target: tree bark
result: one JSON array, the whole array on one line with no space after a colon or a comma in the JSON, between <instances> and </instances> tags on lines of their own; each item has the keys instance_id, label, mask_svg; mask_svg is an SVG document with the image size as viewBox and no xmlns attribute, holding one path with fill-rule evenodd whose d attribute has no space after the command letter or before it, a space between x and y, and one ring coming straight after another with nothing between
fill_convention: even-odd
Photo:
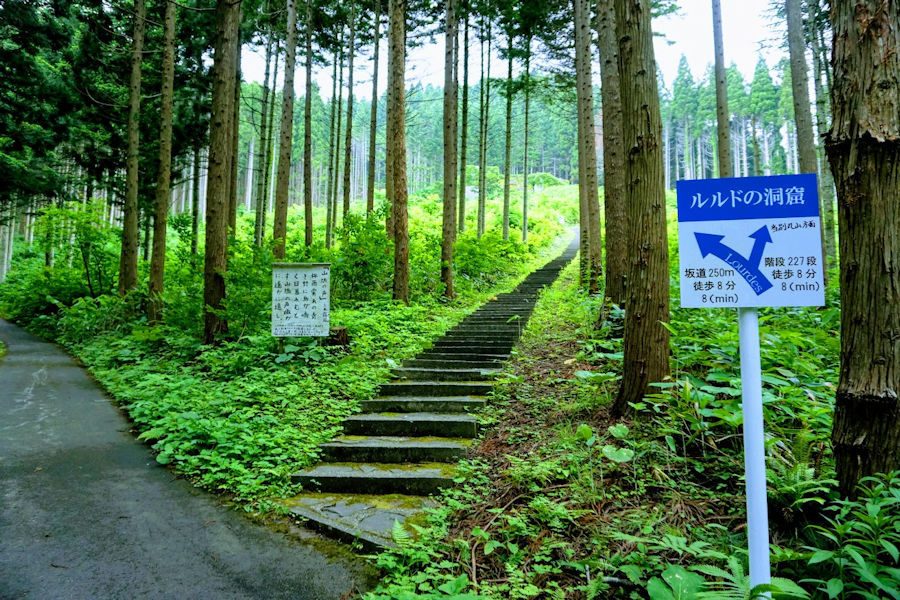
<instances>
[{"instance_id":1,"label":"tree bark","mask_svg":"<svg viewBox=\"0 0 900 600\"><path fill-rule=\"evenodd\" d=\"M461 234L465 231L466 201L467 148L468 142L468 121L469 87L468 83L469 75L469 14L466 12L465 19L463 41L463 79L462 96L461 117L460 162L459 187L458 192L459 196L458 217L458 230Z\"/></svg>"},{"instance_id":2,"label":"tree bark","mask_svg":"<svg viewBox=\"0 0 900 600\"><path fill-rule=\"evenodd\" d=\"M391 198L393 221L394 256L393 299L409 304L409 284L407 190L405 122L405 52L406 30L406 0L390 0L389 5L390 20L389 29L389 52L388 85L391 91L387 113L388 143L392 146L391 159Z\"/></svg>"},{"instance_id":3,"label":"tree bark","mask_svg":"<svg viewBox=\"0 0 900 600\"><path fill-rule=\"evenodd\" d=\"M663 324L669 322L669 279L664 180L662 160L661 122L654 52L652 41L650 0L615 0L616 35L619 41L619 73L622 95L624 147L628 149L626 159L626 219L629 266L627 277L623 375L613 409L614 413L621 415L631 410L630 403L640 400L647 391L649 383L660 381L669 375L669 333Z\"/></svg>"},{"instance_id":4,"label":"tree bark","mask_svg":"<svg viewBox=\"0 0 900 600\"><path fill-rule=\"evenodd\" d=\"M722 28L721 9L721 0L712 0L713 26L715 54L715 77L717 106L718 160L719 177L728 178L733 176L732 170L730 128L730 114L728 109L727 84Z\"/></svg>"},{"instance_id":5,"label":"tree bark","mask_svg":"<svg viewBox=\"0 0 900 600\"><path fill-rule=\"evenodd\" d=\"M477 215L477 235L479 239L484 235L486 224L486 201L487 139L489 128L490 90L490 72L492 32L492 24L489 17L485 17L486 55L484 59L481 84L483 90L482 117L480 124L481 130L479 145L479 183Z\"/></svg>"},{"instance_id":6,"label":"tree bark","mask_svg":"<svg viewBox=\"0 0 900 600\"><path fill-rule=\"evenodd\" d=\"M296 51L296 0L287 0L287 23L284 82L283 87L278 169L277 173L275 207L273 222L273 238L275 242L273 253L276 259L285 259L286 229L292 146L294 96L294 82Z\"/></svg>"},{"instance_id":7,"label":"tree bark","mask_svg":"<svg viewBox=\"0 0 900 600\"><path fill-rule=\"evenodd\" d=\"M820 176L819 187L822 210L822 217L825 245L826 268L830 269L837 265L835 231L834 198L834 179L824 149L824 145L820 143L817 147L817 155ZM812 35L812 48L814 67L814 89L817 109L816 116L818 139L821 140L828 130L827 114L828 110L826 93L822 86L822 76L823 68L821 49L819 45L819 31L814 31ZM810 5L818 5L815 1Z\"/></svg>"},{"instance_id":8,"label":"tree bark","mask_svg":"<svg viewBox=\"0 0 900 600\"><path fill-rule=\"evenodd\" d=\"M330 106L329 148L326 191L326 248L330 248L335 219L332 208L333 208L332 197L334 181L335 139L336 137L335 128L337 113L337 107L336 103L338 88L338 70L339 54L335 50L334 57L332 83L333 85Z\"/></svg>"},{"instance_id":9,"label":"tree bark","mask_svg":"<svg viewBox=\"0 0 900 600\"><path fill-rule=\"evenodd\" d=\"M379 0L375 2L374 29L373 81L370 120L368 165L367 174L367 188L366 211L370 214L374 209L374 205L376 158L376 146L378 103L378 79L379 65L381 4Z\"/></svg>"},{"instance_id":10,"label":"tree bark","mask_svg":"<svg viewBox=\"0 0 900 600\"><path fill-rule=\"evenodd\" d=\"M270 66L272 56L273 38L271 31L267 39L265 59L266 60L260 108L260 133L257 154L257 167L258 173L255 189L255 214L254 241L257 246L261 246L264 238L263 221L265 212L264 181L267 175L266 170L266 154L268 134L268 113Z\"/></svg>"},{"instance_id":11,"label":"tree bark","mask_svg":"<svg viewBox=\"0 0 900 600\"><path fill-rule=\"evenodd\" d=\"M162 295L164 288L164 280L167 220L169 205L171 172L173 102L175 29L176 13L174 0L167 0L165 9L163 54L162 59L159 167L157 180L153 243L149 280L148 322L155 323L161 321L163 308Z\"/></svg>"},{"instance_id":12,"label":"tree bark","mask_svg":"<svg viewBox=\"0 0 900 600\"><path fill-rule=\"evenodd\" d=\"M305 36L306 48L306 72L304 118L304 157L303 172L304 206L305 244L309 248L313 243L312 169L312 94L313 90L312 79L313 54L312 49L312 0L306 0L306 32Z\"/></svg>"},{"instance_id":13,"label":"tree bark","mask_svg":"<svg viewBox=\"0 0 900 600\"><path fill-rule=\"evenodd\" d=\"M200 146L194 147L192 173L192 192L191 207L192 215L191 238L191 255L197 255L198 249L200 210Z\"/></svg>"},{"instance_id":14,"label":"tree bark","mask_svg":"<svg viewBox=\"0 0 900 600\"><path fill-rule=\"evenodd\" d=\"M343 45L343 35L341 35L339 43L340 45L338 69L336 120L334 143L335 147L334 168L334 178L332 200L332 244L338 225L338 197L340 192L341 174L341 136L343 116L343 93L344 61L345 55Z\"/></svg>"},{"instance_id":15,"label":"tree bark","mask_svg":"<svg viewBox=\"0 0 900 600\"><path fill-rule=\"evenodd\" d=\"M506 86L506 123L505 138L503 210L502 219L502 234L504 241L509 239L510 186L511 168L512 122L512 88L513 66L513 36L510 30L508 37L508 55L507 59L508 67Z\"/></svg>"},{"instance_id":16,"label":"tree bark","mask_svg":"<svg viewBox=\"0 0 900 600\"><path fill-rule=\"evenodd\" d=\"M347 118L344 151L343 190L343 207L342 220L345 221L350 211L351 191L351 161L353 105L354 101L353 86L353 75L355 48L355 1L351 0L350 5L350 32L349 46Z\"/></svg>"},{"instance_id":17,"label":"tree bark","mask_svg":"<svg viewBox=\"0 0 900 600\"><path fill-rule=\"evenodd\" d=\"M235 42L237 46L235 76L233 91L234 95L230 124L231 132L231 153L229 162L228 221L229 231L233 234L236 229L236 220L238 201L238 159L239 137L240 103L241 81L241 52L240 29ZM239 23L241 18L240 11L238 17Z\"/></svg>"},{"instance_id":18,"label":"tree bark","mask_svg":"<svg viewBox=\"0 0 900 600\"><path fill-rule=\"evenodd\" d=\"M523 189L522 212L522 242L526 244L528 237L528 197L529 149L530 93L530 71L531 49L531 38L529 34L526 41L526 48L524 82L524 92L525 96L524 100L523 151Z\"/></svg>"},{"instance_id":19,"label":"tree bark","mask_svg":"<svg viewBox=\"0 0 900 600\"><path fill-rule=\"evenodd\" d=\"M207 178L205 255L204 272L204 343L213 343L217 334L227 331L227 323L220 313L225 295L225 272L227 264L227 245L229 166L232 139L229 123L233 112L234 86L236 82L237 52L237 40L239 24L240 2L229 0L218 0L216 10L216 28L214 62L212 72L213 82L210 133L209 165Z\"/></svg>"},{"instance_id":20,"label":"tree bark","mask_svg":"<svg viewBox=\"0 0 900 600\"><path fill-rule=\"evenodd\" d=\"M129 85L129 108L127 128L126 185L121 245L118 293L122 295L135 288L137 283L138 243L138 184L139 136L141 93L141 70L144 42L146 11L145 0L134 0L134 28L131 58L131 71Z\"/></svg>"},{"instance_id":21,"label":"tree bark","mask_svg":"<svg viewBox=\"0 0 900 600\"><path fill-rule=\"evenodd\" d=\"M627 262L625 239L625 167L624 160L622 111L618 69L618 51L615 32L615 14L612 0L598 0L598 26L602 90L604 182L604 197L606 236L606 295L614 304L623 305L625 298L625 281Z\"/></svg>"},{"instance_id":22,"label":"tree bark","mask_svg":"<svg viewBox=\"0 0 900 600\"><path fill-rule=\"evenodd\" d=\"M580 175L579 182L580 194L584 195L583 203L586 213L588 237L588 271L587 288L590 294L598 294L600 277L602 276L602 245L599 212L599 208L593 94L591 71L591 14L589 0L573 0L575 27L575 58L579 148L578 157Z\"/></svg>"},{"instance_id":23,"label":"tree bark","mask_svg":"<svg viewBox=\"0 0 900 600\"><path fill-rule=\"evenodd\" d=\"M900 79L900 3L893 0L833 0L830 16L834 30L832 108L832 127L826 138L826 147L837 187L840 232L841 362L832 436L840 493L853 496L856 483L864 476L900 468L900 307L896 294L900 286L900 88L897 83Z\"/></svg>"},{"instance_id":24,"label":"tree bark","mask_svg":"<svg viewBox=\"0 0 900 600\"><path fill-rule=\"evenodd\" d=\"M275 164L273 158L274 153L275 107L277 103L276 84L278 77L278 56L280 52L280 45L277 39L274 43L274 64L272 80L272 85L269 103L268 123L265 156L265 169L262 176L263 184L263 194L261 199L262 205L260 216L260 240L265 239L266 221L270 205L271 187L274 176L273 172Z\"/></svg>"},{"instance_id":25,"label":"tree bark","mask_svg":"<svg viewBox=\"0 0 900 600\"><path fill-rule=\"evenodd\" d=\"M453 282L453 247L456 237L456 207L457 145L457 117L458 113L457 98L458 24L456 10L456 0L445 0L446 33L445 38L445 74L443 104L443 149L444 153L443 170L443 203L440 278L444 286L443 295L448 299L454 297Z\"/></svg>"}]
</instances>

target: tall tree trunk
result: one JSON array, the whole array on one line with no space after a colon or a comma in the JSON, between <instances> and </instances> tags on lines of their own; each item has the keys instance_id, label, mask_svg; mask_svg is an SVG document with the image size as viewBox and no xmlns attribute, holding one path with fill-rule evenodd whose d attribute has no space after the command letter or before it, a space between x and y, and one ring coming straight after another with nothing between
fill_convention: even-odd
<instances>
[{"instance_id":1,"label":"tall tree trunk","mask_svg":"<svg viewBox=\"0 0 900 600\"><path fill-rule=\"evenodd\" d=\"M164 282L167 220L169 205L171 170L173 102L175 27L176 13L174 0L167 0L165 9L163 54L162 59L159 167L157 181L153 244L149 280L148 322L155 323L161 320L163 307L162 297Z\"/></svg>"},{"instance_id":2,"label":"tall tree trunk","mask_svg":"<svg viewBox=\"0 0 900 600\"><path fill-rule=\"evenodd\" d=\"M525 62L524 85L525 89L524 110L523 161L524 165L523 170L523 191L522 214L522 243L527 242L528 236L528 197L529 185L528 181L529 167L529 147L530 103L530 71L531 49L531 35L526 37L526 49Z\"/></svg>"},{"instance_id":3,"label":"tall tree trunk","mask_svg":"<svg viewBox=\"0 0 900 600\"><path fill-rule=\"evenodd\" d=\"M484 235L486 224L486 190L487 152L489 124L490 92L490 70L492 38L492 24L489 17L485 17L486 30L484 34L487 40L481 84L484 93L482 117L480 124L481 130L479 144L479 182L477 216L477 235L479 239Z\"/></svg>"},{"instance_id":4,"label":"tall tree trunk","mask_svg":"<svg viewBox=\"0 0 900 600\"><path fill-rule=\"evenodd\" d=\"M343 192L343 207L342 220L345 221L350 211L351 191L351 162L352 140L352 127L354 96L353 91L353 75L355 48L355 1L351 0L350 5L350 29L348 75L348 84L347 119L344 149Z\"/></svg>"},{"instance_id":5,"label":"tall tree trunk","mask_svg":"<svg viewBox=\"0 0 900 600\"><path fill-rule=\"evenodd\" d=\"M335 127L337 112L337 106L336 101L337 97L338 69L339 56L336 50L334 56L332 83L333 84L331 100L330 113L329 141L328 146L329 150L327 174L326 195L326 248L330 248L335 219L332 208L333 207L332 198L334 179L335 141L336 136L335 131Z\"/></svg>"},{"instance_id":6,"label":"tall tree trunk","mask_svg":"<svg viewBox=\"0 0 900 600\"><path fill-rule=\"evenodd\" d=\"M391 90L387 114L388 143L393 147L390 156L391 168L391 198L393 220L394 260L393 299L409 304L409 283L407 191L406 162L405 107L405 52L406 30L406 0L390 0L388 85Z\"/></svg>"},{"instance_id":7,"label":"tall tree trunk","mask_svg":"<svg viewBox=\"0 0 900 600\"><path fill-rule=\"evenodd\" d=\"M268 112L270 67L273 51L273 34L270 32L267 38L265 58L266 62L260 107L260 133L257 154L257 167L258 171L255 194L255 216L254 239L256 245L261 246L264 238L263 223L265 211L265 201L266 157L268 134Z\"/></svg>"},{"instance_id":8,"label":"tall tree trunk","mask_svg":"<svg viewBox=\"0 0 900 600\"><path fill-rule=\"evenodd\" d=\"M606 296L614 303L622 305L625 299L625 281L627 262L625 239L625 171L622 123L622 111L618 70L618 49L615 34L615 13L612 0L598 0L598 26L602 89L604 184L604 197L606 236Z\"/></svg>"},{"instance_id":9,"label":"tall tree trunk","mask_svg":"<svg viewBox=\"0 0 900 600\"><path fill-rule=\"evenodd\" d=\"M312 0L306 0L306 32L305 36L306 48L306 82L304 114L304 154L303 175L305 242L306 247L310 247L313 242L313 214L312 191L312 100L311 101L313 91L312 78L313 53L312 48Z\"/></svg>"},{"instance_id":10,"label":"tall tree trunk","mask_svg":"<svg viewBox=\"0 0 900 600\"><path fill-rule=\"evenodd\" d=\"M718 157L718 165L719 177L728 178L733 176L731 156L730 115L728 107L726 69L724 58L724 48L722 31L721 8L721 0L712 0L713 25L715 56L715 74L717 109Z\"/></svg>"},{"instance_id":11,"label":"tall tree trunk","mask_svg":"<svg viewBox=\"0 0 900 600\"><path fill-rule=\"evenodd\" d=\"M129 85L129 108L127 128L126 188L121 247L118 291L121 296L137 286L138 241L138 190L139 128L141 96L141 70L144 40L146 12L145 0L134 0L134 29L131 58L131 71Z\"/></svg>"},{"instance_id":12,"label":"tall tree trunk","mask_svg":"<svg viewBox=\"0 0 900 600\"><path fill-rule=\"evenodd\" d=\"M375 12L373 21L374 31L373 81L370 120L368 165L367 172L367 186L366 209L367 213L371 213L374 209L376 154L377 117L378 113L378 78L379 66L381 2L375 1Z\"/></svg>"},{"instance_id":13,"label":"tall tree trunk","mask_svg":"<svg viewBox=\"0 0 900 600\"><path fill-rule=\"evenodd\" d=\"M200 157L201 155L199 146L194 148L192 174L192 191L191 208L192 215L191 238L191 254L196 255L198 251L200 212Z\"/></svg>"},{"instance_id":14,"label":"tall tree trunk","mask_svg":"<svg viewBox=\"0 0 900 600\"><path fill-rule=\"evenodd\" d=\"M276 39L274 47L274 65L270 98L269 103L268 123L265 156L265 170L263 176L263 195L261 199L262 205L260 216L260 231L261 241L265 238L266 222L269 205L270 193L274 177L273 171L275 166L274 155L275 108L277 103L276 87L278 78L278 57L280 53L280 44Z\"/></svg>"},{"instance_id":15,"label":"tall tree trunk","mask_svg":"<svg viewBox=\"0 0 900 600\"><path fill-rule=\"evenodd\" d=\"M236 56L237 63L235 72L234 95L230 124L231 130L231 155L229 161L229 174L228 219L229 231L236 233L236 219L238 200L238 161L240 106L241 78L241 51L240 30L235 41L237 47ZM239 12L239 23L241 17Z\"/></svg>"},{"instance_id":16,"label":"tall tree trunk","mask_svg":"<svg viewBox=\"0 0 900 600\"><path fill-rule=\"evenodd\" d=\"M828 163L823 144L817 144L817 151L820 177L819 186L821 200L825 246L826 265L829 270L836 265L835 219L834 212L834 180ZM822 78L823 66L819 44L819 31L814 31L812 37L812 47L814 66L814 88L817 108L816 113L817 129L820 141L828 129L827 115L828 111L826 93L822 87ZM816 2L811 2L816 6L815 10L819 10Z\"/></svg>"},{"instance_id":17,"label":"tall tree trunk","mask_svg":"<svg viewBox=\"0 0 900 600\"><path fill-rule=\"evenodd\" d=\"M599 281L602 274L602 245L599 212L598 185L596 162L595 123L594 117L593 90L591 72L591 13L589 0L573 0L575 28L575 59L579 149L578 155L579 169L579 189L584 198L583 203L586 213L588 237L588 271L587 287L590 293L595 294L599 291Z\"/></svg>"},{"instance_id":18,"label":"tall tree trunk","mask_svg":"<svg viewBox=\"0 0 900 600\"><path fill-rule=\"evenodd\" d=\"M446 29L445 36L445 74L443 104L443 199L441 261L440 269L441 280L444 285L444 296L451 299L454 295L453 282L453 245L456 239L456 225L457 127L458 108L457 103L458 24L456 9L456 0L445 0Z\"/></svg>"},{"instance_id":19,"label":"tall tree trunk","mask_svg":"<svg viewBox=\"0 0 900 600\"><path fill-rule=\"evenodd\" d=\"M209 165L207 179L206 208L206 230L204 276L204 343L213 343L216 335L227 330L227 323L220 313L225 295L225 273L227 262L227 244L229 168L232 141L229 123L233 112L234 88L237 78L237 40L239 24L240 3L229 0L218 0L216 11L216 27L210 131Z\"/></svg>"},{"instance_id":20,"label":"tall tree trunk","mask_svg":"<svg viewBox=\"0 0 900 600\"><path fill-rule=\"evenodd\" d=\"M505 143L504 170L504 187L502 225L502 234L504 241L509 239L510 186L511 168L512 122L512 92L513 62L513 41L512 26L510 26L510 31L508 35L508 55L507 59L508 67L506 86L506 120Z\"/></svg>"},{"instance_id":21,"label":"tall tree trunk","mask_svg":"<svg viewBox=\"0 0 900 600\"><path fill-rule=\"evenodd\" d=\"M831 19L834 30L832 108L832 127L825 141L837 187L840 232L841 366L836 399L832 440L840 491L843 495L853 495L855 485L863 476L900 469L900 304L896 300L900 282L900 88L897 84L900 79L900 3L893 0L832 0Z\"/></svg>"},{"instance_id":22,"label":"tall tree trunk","mask_svg":"<svg viewBox=\"0 0 900 600\"><path fill-rule=\"evenodd\" d=\"M669 375L669 333L663 324L669 322L669 272L661 140L661 123L651 25L651 0L615 0L616 34L619 41L619 73L622 90L624 147L630 149L626 158L626 209L629 268L627 276L623 376L613 409L617 415L631 411L630 404L641 399L651 383L660 381Z\"/></svg>"},{"instance_id":23,"label":"tall tree trunk","mask_svg":"<svg viewBox=\"0 0 900 600\"><path fill-rule=\"evenodd\" d=\"M817 173L817 160L810 104L808 75L805 51L805 39L803 29L801 6L802 0L785 0L788 29L788 40L795 121L796 125L799 171L803 173ZM828 257L824 229L820 230L822 255ZM820 214L822 200L820 194ZM827 270L825 274L827 284Z\"/></svg>"},{"instance_id":24,"label":"tall tree trunk","mask_svg":"<svg viewBox=\"0 0 900 600\"><path fill-rule=\"evenodd\" d=\"M465 230L466 203L467 146L468 142L468 121L469 87L468 83L469 75L469 16L468 11L465 16L463 42L463 73L461 119L460 160L459 188L458 224L458 231L462 234Z\"/></svg>"},{"instance_id":25,"label":"tall tree trunk","mask_svg":"<svg viewBox=\"0 0 900 600\"><path fill-rule=\"evenodd\" d=\"M282 92L282 106L280 136L278 168L276 186L275 210L273 220L273 237L275 244L273 253L276 259L285 259L286 228L292 147L295 61L296 57L296 0L287 0L287 22L284 82Z\"/></svg>"},{"instance_id":26,"label":"tall tree trunk","mask_svg":"<svg viewBox=\"0 0 900 600\"><path fill-rule=\"evenodd\" d=\"M336 125L334 142L335 146L335 156L334 179L332 201L332 209L333 221L332 236L334 236L337 229L338 221L338 197L340 193L341 173L341 152L342 146L341 142L342 136L341 137L343 114L343 93L344 61L345 55L343 45L343 34L340 38L339 64L337 90L338 90L336 114Z\"/></svg>"}]
</instances>

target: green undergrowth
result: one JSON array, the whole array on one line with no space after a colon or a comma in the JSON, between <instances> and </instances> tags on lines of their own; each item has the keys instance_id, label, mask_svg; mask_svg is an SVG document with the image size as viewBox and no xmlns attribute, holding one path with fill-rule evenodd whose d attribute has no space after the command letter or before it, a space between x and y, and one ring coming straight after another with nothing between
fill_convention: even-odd
<instances>
[{"instance_id":1,"label":"green undergrowth","mask_svg":"<svg viewBox=\"0 0 900 600\"><path fill-rule=\"evenodd\" d=\"M481 419L489 427L472 458L462 465L457 487L442 494L441 505L410 535L399 534L399 548L376 557L388 577L365 600L549 598L743 599L767 591L777 598L897 598L900 581L900 477L869 480L858 502L838 502L829 442L839 354L837 293L830 292L828 308L760 309L763 390L774 586L751 591L747 568L737 319L733 309L681 309L672 303L672 376L634 406L633 417L617 420L609 414L621 371L623 312L579 291L575 264L570 265L552 288L544 291L527 326L515 357L507 366Z\"/></svg>"},{"instance_id":2,"label":"green undergrowth","mask_svg":"<svg viewBox=\"0 0 900 600\"><path fill-rule=\"evenodd\" d=\"M98 207L51 209L39 220L38 233L53 230L53 223L75 224L74 247L65 239L46 242L55 251L55 267L44 266L43 246L19 247L8 281L0 287L0 312L39 334L62 344L81 359L133 421L134 431L156 451L156 459L204 488L227 494L248 510L275 508L270 499L297 492L288 475L316 461L318 445L339 433L339 422L358 409L358 400L372 397L391 369L416 353L493 295L510 290L531 271L560 253L568 242L564 220L549 206L535 210L528 244L504 240L493 230L479 240L470 232L457 243L456 298L449 303L440 296L440 203L433 197L417 197L410 204L411 303L407 306L390 300L392 249L384 234L383 213L351 218L337 231L335 247L318 243L307 249L302 242L303 223L299 212L290 212L287 262L328 262L332 264L332 326L347 328L351 343L348 350L331 348L312 338L273 339L269 333L272 248L253 246L250 214L239 217L238 234L230 240L225 313L230 329L215 345L202 345L202 256L190 253L190 221L183 215L172 217L167 262L164 323L150 326L144 317L147 264L142 263L139 289L122 298L114 294L118 231L104 226ZM325 236L321 225L316 231L316 240Z\"/></svg>"}]
</instances>

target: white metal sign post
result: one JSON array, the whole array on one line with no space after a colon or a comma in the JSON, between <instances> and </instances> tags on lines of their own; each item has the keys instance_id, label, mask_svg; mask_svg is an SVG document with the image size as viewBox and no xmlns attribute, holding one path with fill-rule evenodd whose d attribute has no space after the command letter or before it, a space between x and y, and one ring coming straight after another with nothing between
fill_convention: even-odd
<instances>
[{"instance_id":1,"label":"white metal sign post","mask_svg":"<svg viewBox=\"0 0 900 600\"><path fill-rule=\"evenodd\" d=\"M770 583L770 570L761 371L757 306L820 306L824 304L824 268L821 245L821 229L816 178L814 174L683 181L677 182L681 299L681 307L738 307L743 407L743 427L751 586Z\"/></svg>"},{"instance_id":2,"label":"white metal sign post","mask_svg":"<svg viewBox=\"0 0 900 600\"><path fill-rule=\"evenodd\" d=\"M330 265L321 263L274 263L273 267L272 284L272 335L276 337L328 336L330 323Z\"/></svg>"}]
</instances>

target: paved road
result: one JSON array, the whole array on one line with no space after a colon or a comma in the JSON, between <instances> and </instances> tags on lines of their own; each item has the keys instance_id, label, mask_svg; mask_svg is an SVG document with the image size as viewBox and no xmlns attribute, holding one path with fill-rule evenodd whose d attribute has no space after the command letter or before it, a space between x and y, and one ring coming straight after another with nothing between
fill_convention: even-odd
<instances>
[{"instance_id":1,"label":"paved road","mask_svg":"<svg viewBox=\"0 0 900 600\"><path fill-rule=\"evenodd\" d=\"M258 599L293 598L315 600L337 599L364 582L362 563L349 558L330 558L310 546L252 522L158 466L148 449L130 435L128 421L113 407L98 386L64 352L0 320L0 338L8 347L8 354L0 360L0 598L67 599Z\"/></svg>"}]
</instances>

